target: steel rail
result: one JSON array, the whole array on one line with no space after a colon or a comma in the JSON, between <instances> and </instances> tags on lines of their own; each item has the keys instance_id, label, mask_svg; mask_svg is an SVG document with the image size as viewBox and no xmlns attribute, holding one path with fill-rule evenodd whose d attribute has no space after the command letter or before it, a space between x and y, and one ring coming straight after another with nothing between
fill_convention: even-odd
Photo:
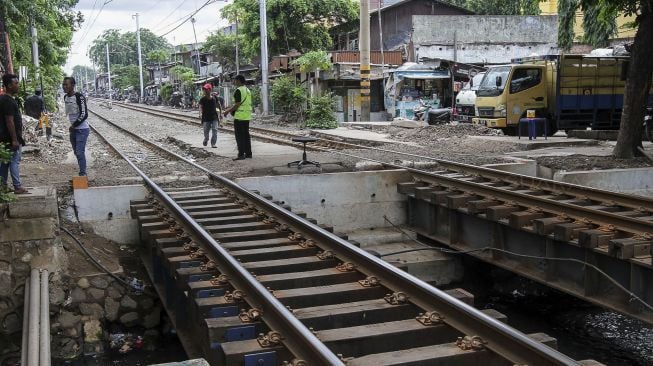
<instances>
[{"instance_id":1,"label":"steel rail","mask_svg":"<svg viewBox=\"0 0 653 366\"><path fill-rule=\"evenodd\" d=\"M225 249L160 187L141 170L125 155L120 151L103 135L96 128L91 126L96 133L140 176L146 185L174 214L188 231L199 240L195 241L207 245L210 250L205 251L212 254L213 259L219 266L221 272L228 276L235 288L244 291L251 305L261 310L262 317L271 328L281 333L283 337L283 342L293 355L302 359L312 365L344 365L338 356L334 354L305 326L251 274L241 266L239 262ZM196 167L205 172L210 173L210 171L173 152L167 150L142 137L138 139ZM137 136L124 128L113 125L131 136ZM96 113L92 112L110 123L112 123Z\"/></svg>"},{"instance_id":2,"label":"steel rail","mask_svg":"<svg viewBox=\"0 0 653 366\"><path fill-rule=\"evenodd\" d=\"M586 198L590 200L613 205L618 205L635 209L653 210L653 198L620 193L563 182L557 182L552 180L503 171L486 167L481 167L428 156L369 146L334 140L318 136L318 141L332 142L355 149L363 149L395 154L433 161L445 168L458 172L474 175L493 180L497 180L509 183L527 186L529 188ZM120 106L137 111L154 114L175 120L183 119L187 122L195 123L185 118L193 118L176 113L167 114L163 111L158 111L150 108L120 104ZM298 135L283 131L276 131L257 127L253 127L255 131L292 138ZM311 146L312 150L342 154L341 152Z\"/></svg>"},{"instance_id":3,"label":"steel rail","mask_svg":"<svg viewBox=\"0 0 653 366\"><path fill-rule=\"evenodd\" d=\"M476 309L452 297L440 290L353 245L345 240L281 207L198 164L165 149L139 136L138 138L198 168L219 184L253 203L274 217L286 222L290 226L303 234L317 239L323 250L330 250L339 255L340 259L347 260L360 266L359 270L378 277L384 286L407 294L411 302L426 310L433 309L443 316L443 321L466 335L477 335L487 342L485 347L517 364L548 365L580 365L576 361L561 353L530 338L521 332L484 314ZM148 186L156 186L155 193L163 199L164 203L180 216L192 231L203 240L207 240L219 255L217 263L222 263L225 267L248 280L255 280L253 276L239 266L237 261L164 192L130 161L125 156L118 152L146 182ZM275 317L294 316L261 285L247 282L239 286L249 295L249 290L265 292L260 296L273 297L268 300L276 306L262 307L264 315L272 310ZM278 330L284 335L310 336L309 346L314 346L312 340L320 341L296 319L291 322L298 327L289 332L282 321L269 323L274 330ZM297 356L305 357L306 352L313 352L312 348L299 348L283 343ZM343 363L336 357L332 362L316 363L316 365L339 365ZM137 136L121 127L117 126L132 136Z\"/></svg>"}]
</instances>

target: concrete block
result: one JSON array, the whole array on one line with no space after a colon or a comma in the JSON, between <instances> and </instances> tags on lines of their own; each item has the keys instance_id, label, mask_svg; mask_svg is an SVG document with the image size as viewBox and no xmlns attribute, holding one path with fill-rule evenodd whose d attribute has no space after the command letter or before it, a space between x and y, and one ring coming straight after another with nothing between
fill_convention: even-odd
<instances>
[{"instance_id":1,"label":"concrete block","mask_svg":"<svg viewBox=\"0 0 653 366\"><path fill-rule=\"evenodd\" d=\"M391 122L391 126L397 127L410 128L418 128L428 126L428 123L424 121L418 121L402 119L397 119Z\"/></svg>"},{"instance_id":2,"label":"concrete block","mask_svg":"<svg viewBox=\"0 0 653 366\"><path fill-rule=\"evenodd\" d=\"M294 211L302 211L322 224L334 227L336 231L349 232L357 229L387 227L388 223L383 218L382 212L397 224L404 224L406 219L405 197L397 192L397 183L412 181L412 176L402 169L378 172L354 172L313 175L303 175L256 177L235 179L237 183L249 190L256 190L273 196L275 200L284 202L292 207Z\"/></svg>"},{"instance_id":3,"label":"concrete block","mask_svg":"<svg viewBox=\"0 0 653 366\"><path fill-rule=\"evenodd\" d=\"M58 217L58 209L56 191L53 187L34 187L29 189L30 193L28 194L16 196L16 201L8 204L9 210L9 217L18 219L25 218L41 218Z\"/></svg>"},{"instance_id":4,"label":"concrete block","mask_svg":"<svg viewBox=\"0 0 653 366\"><path fill-rule=\"evenodd\" d=\"M79 218L84 228L89 231L120 244L135 244L139 241L137 221L131 218L130 211L130 201L144 199L148 193L142 185L131 185L129 186L97 187L74 191L75 202L77 206Z\"/></svg>"},{"instance_id":5,"label":"concrete block","mask_svg":"<svg viewBox=\"0 0 653 366\"><path fill-rule=\"evenodd\" d=\"M649 197L653 197L653 168L636 168L632 169L615 169L584 171L565 171L555 172L553 176L553 180L569 183L581 185L615 192L639 195Z\"/></svg>"},{"instance_id":6,"label":"concrete block","mask_svg":"<svg viewBox=\"0 0 653 366\"><path fill-rule=\"evenodd\" d=\"M518 162L491 164L482 165L483 167L524 175L529 176L536 177L538 173L538 167L536 161L532 160L527 160L525 159Z\"/></svg>"},{"instance_id":7,"label":"concrete block","mask_svg":"<svg viewBox=\"0 0 653 366\"><path fill-rule=\"evenodd\" d=\"M24 219L10 219L0 223L0 242L21 241L35 240L52 239L55 237L54 233L58 223L57 219L50 217L38 217L40 218Z\"/></svg>"}]
</instances>

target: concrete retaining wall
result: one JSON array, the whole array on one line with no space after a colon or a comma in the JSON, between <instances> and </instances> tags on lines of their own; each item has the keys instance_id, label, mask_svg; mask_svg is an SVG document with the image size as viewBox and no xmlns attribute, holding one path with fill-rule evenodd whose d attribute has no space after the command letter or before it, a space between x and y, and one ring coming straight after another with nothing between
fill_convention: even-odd
<instances>
[{"instance_id":1,"label":"concrete retaining wall","mask_svg":"<svg viewBox=\"0 0 653 366\"><path fill-rule=\"evenodd\" d=\"M494 64L499 63L509 63L512 58L525 57L535 54L539 55L554 54L558 53L557 40L558 16L494 16L480 15L458 16L444 16L414 15L413 20L413 41L417 61L426 58L438 58L470 63L486 62ZM454 52L454 39L456 46Z\"/></svg>"},{"instance_id":2,"label":"concrete retaining wall","mask_svg":"<svg viewBox=\"0 0 653 366\"><path fill-rule=\"evenodd\" d=\"M636 168L634 169L615 169L588 171L573 171L569 172L561 171L553 173L553 180L586 186L616 192L633 194L650 197L653 197L653 168Z\"/></svg>"},{"instance_id":3,"label":"concrete retaining wall","mask_svg":"<svg viewBox=\"0 0 653 366\"><path fill-rule=\"evenodd\" d=\"M406 207L405 198L396 192L397 183L413 180L411 176L402 170L380 172L355 172L309 175L274 176L236 179L237 183L249 190L257 190L264 194L269 194L273 196L274 200L283 201L291 206L293 210L306 212L308 216L317 219L319 223L333 226L336 231L349 232L359 229L385 227L389 224L383 220L383 215L387 215L392 222L402 224L406 222Z\"/></svg>"},{"instance_id":4,"label":"concrete retaining wall","mask_svg":"<svg viewBox=\"0 0 653 366\"><path fill-rule=\"evenodd\" d=\"M62 278L67 268L67 259L65 251L58 235L58 207L55 189L48 187L31 188L31 194L18 196L16 201L7 205L8 217L0 222L0 364L5 364L6 360L16 356L20 349L22 325L25 280L29 277L31 268L42 268L50 271L50 298L51 308L54 309L64 301L61 289ZM0 204L0 211L5 208Z\"/></svg>"},{"instance_id":5,"label":"concrete retaining wall","mask_svg":"<svg viewBox=\"0 0 653 366\"><path fill-rule=\"evenodd\" d=\"M101 236L121 244L137 244L139 240L137 222L130 215L130 201L144 199L148 193L142 185L130 185L126 186L96 187L74 190L75 203L77 207L79 220L87 231L91 231Z\"/></svg>"}]
</instances>

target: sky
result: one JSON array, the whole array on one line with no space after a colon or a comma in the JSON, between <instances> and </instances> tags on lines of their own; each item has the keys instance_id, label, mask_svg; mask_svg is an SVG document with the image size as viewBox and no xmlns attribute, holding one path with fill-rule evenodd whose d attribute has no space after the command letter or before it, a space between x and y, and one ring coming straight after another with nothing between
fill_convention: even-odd
<instances>
[{"instance_id":1,"label":"sky","mask_svg":"<svg viewBox=\"0 0 653 366\"><path fill-rule=\"evenodd\" d=\"M232 2L228 0L80 0L74 9L83 13L84 21L81 28L75 32L67 62L64 68L65 72L70 73L75 65L86 65L91 66L91 62L87 55L87 51L94 39L107 29L119 29L123 31L136 31L136 23L132 16L136 13L140 13L140 28L147 28L160 36L178 25L192 13L208 1L212 2L194 16L196 20L195 26L198 42L203 42L210 33L227 25L226 21L220 18L220 9ZM165 37L171 44L194 43L192 23L188 21Z\"/></svg>"}]
</instances>

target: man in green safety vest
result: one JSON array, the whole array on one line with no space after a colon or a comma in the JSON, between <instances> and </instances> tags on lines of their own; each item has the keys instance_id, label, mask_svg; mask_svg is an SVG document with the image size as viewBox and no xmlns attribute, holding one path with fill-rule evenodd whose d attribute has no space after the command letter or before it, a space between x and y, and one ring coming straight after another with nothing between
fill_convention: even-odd
<instances>
[{"instance_id":1,"label":"man in green safety vest","mask_svg":"<svg viewBox=\"0 0 653 366\"><path fill-rule=\"evenodd\" d=\"M234 105L224 111L224 117L231 113L234 117L234 128L238 151L238 156L232 160L242 160L248 158L252 158L251 141L249 130L249 126L252 114L252 104L251 91L245 85L245 79L243 75L237 75L234 79L234 84L237 88L234 94Z\"/></svg>"}]
</instances>

